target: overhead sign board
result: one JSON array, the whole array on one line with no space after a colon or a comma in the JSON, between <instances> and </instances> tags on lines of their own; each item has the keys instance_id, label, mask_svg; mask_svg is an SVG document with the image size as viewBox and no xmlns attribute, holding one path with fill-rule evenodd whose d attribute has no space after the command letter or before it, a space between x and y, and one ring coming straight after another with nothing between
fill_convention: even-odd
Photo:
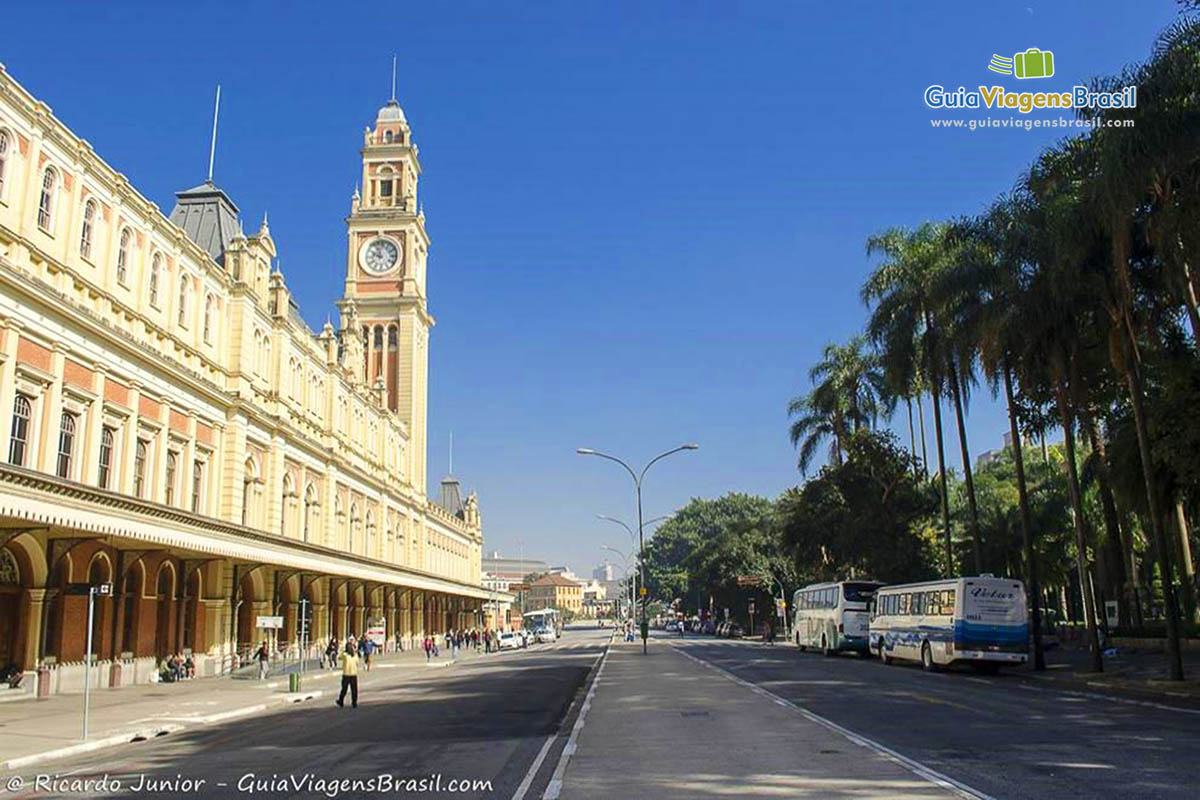
<instances>
[{"instance_id":1,"label":"overhead sign board","mask_svg":"<svg viewBox=\"0 0 1200 800\"><path fill-rule=\"evenodd\" d=\"M283 616L275 616L257 615L256 627L262 629L283 629Z\"/></svg>"}]
</instances>

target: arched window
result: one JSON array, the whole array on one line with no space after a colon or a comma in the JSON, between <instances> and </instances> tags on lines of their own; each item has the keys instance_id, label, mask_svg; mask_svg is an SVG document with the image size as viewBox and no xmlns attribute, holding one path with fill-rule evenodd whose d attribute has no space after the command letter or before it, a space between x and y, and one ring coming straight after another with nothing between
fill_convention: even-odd
<instances>
[{"instance_id":1,"label":"arched window","mask_svg":"<svg viewBox=\"0 0 1200 800\"><path fill-rule=\"evenodd\" d=\"M4 130L0 130L0 198L3 197L5 182L7 175L7 169L9 162L10 136L8 132Z\"/></svg>"},{"instance_id":2,"label":"arched window","mask_svg":"<svg viewBox=\"0 0 1200 800\"><path fill-rule=\"evenodd\" d=\"M186 273L182 273L180 279L178 301L178 324L181 326L186 326L188 309L188 302L190 278Z\"/></svg>"},{"instance_id":3,"label":"arched window","mask_svg":"<svg viewBox=\"0 0 1200 800\"><path fill-rule=\"evenodd\" d=\"M65 479L70 477L76 430L76 420L73 414L64 411L60 419L60 432L56 473L58 477Z\"/></svg>"},{"instance_id":4,"label":"arched window","mask_svg":"<svg viewBox=\"0 0 1200 800\"><path fill-rule=\"evenodd\" d=\"M38 226L47 232L51 231L53 209L57 182L57 176L53 168L47 167L44 172L41 192L38 209Z\"/></svg>"},{"instance_id":5,"label":"arched window","mask_svg":"<svg viewBox=\"0 0 1200 800\"><path fill-rule=\"evenodd\" d=\"M287 531L292 501L296 494L293 481L290 473L284 473L281 501L281 525L280 534L285 536Z\"/></svg>"},{"instance_id":6,"label":"arched window","mask_svg":"<svg viewBox=\"0 0 1200 800\"><path fill-rule=\"evenodd\" d=\"M129 252L132 234L128 228L124 228L121 232L118 245L116 275L117 279L120 284L125 285L127 281L128 273Z\"/></svg>"},{"instance_id":7,"label":"arched window","mask_svg":"<svg viewBox=\"0 0 1200 800\"><path fill-rule=\"evenodd\" d=\"M305 490L303 510L303 528L302 533L303 541L308 542L315 523L314 518L318 505L316 489L313 484L309 484Z\"/></svg>"},{"instance_id":8,"label":"arched window","mask_svg":"<svg viewBox=\"0 0 1200 800\"><path fill-rule=\"evenodd\" d=\"M94 233L94 226L96 210L96 205L95 201L89 199L85 204L82 223L80 239L80 252L81 256L87 259L91 258Z\"/></svg>"},{"instance_id":9,"label":"arched window","mask_svg":"<svg viewBox=\"0 0 1200 800\"><path fill-rule=\"evenodd\" d=\"M166 458L165 494L164 501L167 505L173 505L175 500L175 496L177 480L177 455L173 452L168 452Z\"/></svg>"},{"instance_id":10,"label":"arched window","mask_svg":"<svg viewBox=\"0 0 1200 800\"><path fill-rule=\"evenodd\" d=\"M145 486L145 472L148 446L146 440L138 439L135 447L134 470L134 496L142 499Z\"/></svg>"},{"instance_id":11,"label":"arched window","mask_svg":"<svg viewBox=\"0 0 1200 800\"><path fill-rule=\"evenodd\" d=\"M245 463L245 471L243 497L242 524L246 526L254 525L255 515L255 497L257 481L257 468L253 458L248 458Z\"/></svg>"},{"instance_id":12,"label":"arched window","mask_svg":"<svg viewBox=\"0 0 1200 800\"><path fill-rule=\"evenodd\" d=\"M398 328L394 325L390 325L388 331L388 342L389 350L394 350L397 348L398 340Z\"/></svg>"},{"instance_id":13,"label":"arched window","mask_svg":"<svg viewBox=\"0 0 1200 800\"><path fill-rule=\"evenodd\" d=\"M197 460L193 462L192 485L192 505L191 510L195 513L199 513L201 509L202 501L204 469L204 462Z\"/></svg>"},{"instance_id":14,"label":"arched window","mask_svg":"<svg viewBox=\"0 0 1200 800\"><path fill-rule=\"evenodd\" d=\"M155 253L152 258L149 280L149 301L152 307L158 308L159 304L159 292L160 276L162 265L162 257L160 253Z\"/></svg>"},{"instance_id":15,"label":"arched window","mask_svg":"<svg viewBox=\"0 0 1200 800\"><path fill-rule=\"evenodd\" d=\"M205 302L203 324L203 338L206 343L211 343L212 320L215 302L215 297L211 294L207 294Z\"/></svg>"},{"instance_id":16,"label":"arched window","mask_svg":"<svg viewBox=\"0 0 1200 800\"><path fill-rule=\"evenodd\" d=\"M112 427L104 426L102 430L99 454L98 477L98 483L99 487L108 489L111 476L114 442L114 433Z\"/></svg>"},{"instance_id":17,"label":"arched window","mask_svg":"<svg viewBox=\"0 0 1200 800\"><path fill-rule=\"evenodd\" d=\"M24 465L29 443L29 434L32 411L30 399L24 395L19 394L15 396L10 442L9 463L19 466Z\"/></svg>"},{"instance_id":18,"label":"arched window","mask_svg":"<svg viewBox=\"0 0 1200 800\"><path fill-rule=\"evenodd\" d=\"M389 130L384 132L384 143L389 144L393 142L394 136L392 131Z\"/></svg>"}]
</instances>

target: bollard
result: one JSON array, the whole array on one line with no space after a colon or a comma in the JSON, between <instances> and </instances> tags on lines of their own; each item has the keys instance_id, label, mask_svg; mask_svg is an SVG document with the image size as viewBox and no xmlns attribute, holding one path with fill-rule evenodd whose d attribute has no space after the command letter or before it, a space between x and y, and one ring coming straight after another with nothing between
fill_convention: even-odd
<instances>
[{"instance_id":1,"label":"bollard","mask_svg":"<svg viewBox=\"0 0 1200 800\"><path fill-rule=\"evenodd\" d=\"M299 673L291 673L289 676L289 691L292 693L298 693L301 689L301 681Z\"/></svg>"}]
</instances>

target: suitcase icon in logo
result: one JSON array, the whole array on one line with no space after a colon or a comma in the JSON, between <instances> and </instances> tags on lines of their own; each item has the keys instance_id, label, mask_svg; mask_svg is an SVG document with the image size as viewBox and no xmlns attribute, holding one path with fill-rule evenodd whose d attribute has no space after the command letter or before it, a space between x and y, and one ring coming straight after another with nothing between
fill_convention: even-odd
<instances>
[{"instance_id":1,"label":"suitcase icon in logo","mask_svg":"<svg viewBox=\"0 0 1200 800\"><path fill-rule=\"evenodd\" d=\"M1052 51L1042 51L1037 48L1030 48L1024 52L1014 54L1014 75L1019 79L1044 78L1054 76L1054 60Z\"/></svg>"}]
</instances>

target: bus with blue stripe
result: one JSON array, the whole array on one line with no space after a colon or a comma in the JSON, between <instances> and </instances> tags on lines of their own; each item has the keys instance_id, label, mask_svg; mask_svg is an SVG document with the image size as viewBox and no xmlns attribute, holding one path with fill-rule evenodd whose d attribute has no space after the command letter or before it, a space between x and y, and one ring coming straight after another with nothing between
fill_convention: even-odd
<instances>
[{"instance_id":1,"label":"bus with blue stripe","mask_svg":"<svg viewBox=\"0 0 1200 800\"><path fill-rule=\"evenodd\" d=\"M888 586L877 591L873 600L869 628L870 649L886 664L895 659L916 660L928 671L954 663L968 663L982 671L996 671L1001 665L1026 663L1028 656L1029 625L1027 617L1025 589L1020 581L984 575L918 583Z\"/></svg>"}]
</instances>

